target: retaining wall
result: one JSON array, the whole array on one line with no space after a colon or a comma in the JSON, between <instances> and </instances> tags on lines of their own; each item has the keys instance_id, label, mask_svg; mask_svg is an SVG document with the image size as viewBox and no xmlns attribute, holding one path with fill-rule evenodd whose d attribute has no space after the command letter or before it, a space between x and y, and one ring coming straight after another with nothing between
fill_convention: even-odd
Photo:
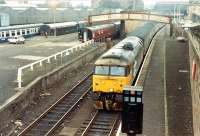
<instances>
[{"instance_id":1,"label":"retaining wall","mask_svg":"<svg viewBox=\"0 0 200 136\"><path fill-rule=\"evenodd\" d=\"M84 64L90 61L104 52L104 48L102 47L94 47L78 57L72 60L63 66L62 66L47 74L45 76L39 77L34 81L24 88L18 91L15 96L12 97L6 104L1 107L0 108L0 130L6 127L6 126L10 121L15 119L28 105L32 103L34 99L37 99L42 91L50 87L57 82L58 82L63 78L66 73L70 73L71 71Z\"/></svg>"},{"instance_id":2,"label":"retaining wall","mask_svg":"<svg viewBox=\"0 0 200 136\"><path fill-rule=\"evenodd\" d=\"M189 41L189 45L190 63L190 74L191 72L190 78L191 84L192 100L193 118L193 126L194 136L200 136L200 103L200 59L198 55L197 54L199 51L200 43L190 35L188 35ZM194 66L193 66L195 63L196 67L196 68L194 76L192 74L192 70ZM197 47L199 48L194 48Z\"/></svg>"}]
</instances>

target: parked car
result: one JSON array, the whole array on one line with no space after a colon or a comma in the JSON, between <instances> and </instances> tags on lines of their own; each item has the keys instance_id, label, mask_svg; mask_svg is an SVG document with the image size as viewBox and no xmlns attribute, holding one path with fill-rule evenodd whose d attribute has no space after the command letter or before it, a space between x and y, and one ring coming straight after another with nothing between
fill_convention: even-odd
<instances>
[{"instance_id":1,"label":"parked car","mask_svg":"<svg viewBox=\"0 0 200 136\"><path fill-rule=\"evenodd\" d=\"M25 38L22 36L12 36L14 37L9 37L8 39L9 43L17 44L20 43L24 44L25 42Z\"/></svg>"}]
</instances>

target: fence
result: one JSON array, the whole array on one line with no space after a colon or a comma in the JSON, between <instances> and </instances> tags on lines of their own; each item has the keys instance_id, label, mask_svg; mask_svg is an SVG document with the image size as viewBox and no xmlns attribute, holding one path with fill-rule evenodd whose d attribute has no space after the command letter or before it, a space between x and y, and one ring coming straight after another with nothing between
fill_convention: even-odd
<instances>
[{"instance_id":1,"label":"fence","mask_svg":"<svg viewBox=\"0 0 200 136\"><path fill-rule=\"evenodd\" d=\"M26 85L32 81L33 81L38 77L42 75L44 75L59 67L65 64L71 59L78 53L80 53L83 51L87 50L87 48L91 48L92 46L89 45L94 45L94 41L92 40L91 40L84 43L82 43L73 47L57 53L32 63L19 68L18 69L17 77L18 87L19 88ZM81 49L84 48L84 50ZM75 52L77 53L74 53Z\"/></svg>"}]
</instances>

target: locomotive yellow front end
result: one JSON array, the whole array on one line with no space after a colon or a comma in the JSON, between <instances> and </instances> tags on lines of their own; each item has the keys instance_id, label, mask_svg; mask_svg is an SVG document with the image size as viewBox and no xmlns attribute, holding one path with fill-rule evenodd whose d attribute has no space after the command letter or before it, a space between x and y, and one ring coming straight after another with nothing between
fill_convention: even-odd
<instances>
[{"instance_id":1,"label":"locomotive yellow front end","mask_svg":"<svg viewBox=\"0 0 200 136\"><path fill-rule=\"evenodd\" d=\"M94 105L96 109L118 110L121 110L122 98L123 88L125 85L129 85L132 83L133 79L133 78L130 73L130 70L128 66L120 66L102 65L99 65L95 66L95 69L93 77L93 93L94 97L93 97L95 101Z\"/></svg>"},{"instance_id":2,"label":"locomotive yellow front end","mask_svg":"<svg viewBox=\"0 0 200 136\"><path fill-rule=\"evenodd\" d=\"M143 56L142 49L141 51L142 47L140 44L140 40L138 38L130 37L125 39L113 47L99 58L95 63L94 71L93 76L93 97L95 102L94 105L96 109L118 110L122 110L122 98L123 90L124 86L132 84L135 76L139 67L139 65Z\"/></svg>"}]
</instances>

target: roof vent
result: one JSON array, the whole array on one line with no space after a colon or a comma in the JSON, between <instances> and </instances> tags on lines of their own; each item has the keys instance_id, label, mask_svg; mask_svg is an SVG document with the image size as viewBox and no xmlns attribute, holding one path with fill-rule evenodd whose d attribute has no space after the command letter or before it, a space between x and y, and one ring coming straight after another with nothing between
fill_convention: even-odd
<instances>
[{"instance_id":1,"label":"roof vent","mask_svg":"<svg viewBox=\"0 0 200 136\"><path fill-rule=\"evenodd\" d=\"M132 43L128 42L124 44L123 49L133 51L134 49Z\"/></svg>"}]
</instances>

